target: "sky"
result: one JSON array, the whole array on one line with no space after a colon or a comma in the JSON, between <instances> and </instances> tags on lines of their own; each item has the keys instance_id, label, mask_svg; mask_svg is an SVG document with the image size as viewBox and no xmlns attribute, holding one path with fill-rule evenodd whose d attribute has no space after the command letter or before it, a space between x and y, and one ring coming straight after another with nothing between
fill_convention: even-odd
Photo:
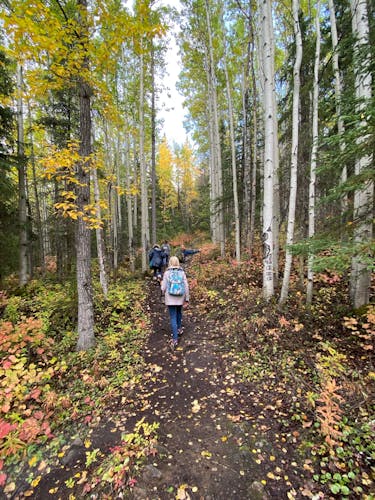
<instances>
[{"instance_id":1,"label":"sky","mask_svg":"<svg viewBox=\"0 0 375 500\"><path fill-rule=\"evenodd\" d=\"M161 137L165 135L170 146L172 147L174 142L180 145L185 143L187 136L183 126L184 116L185 112L182 105L183 98L176 89L176 84L178 80L178 76L180 71L180 59L173 32L168 33L169 39L168 52L166 56L166 60L167 64L166 71L162 77L162 86L164 90L158 97L158 113L157 118L163 120L163 124L161 130ZM179 0L160 0L159 5L163 5L173 7L180 11L181 5ZM125 0L125 4L130 8L134 0Z\"/></svg>"},{"instance_id":2,"label":"sky","mask_svg":"<svg viewBox=\"0 0 375 500\"><path fill-rule=\"evenodd\" d=\"M185 112L182 105L183 98L176 89L176 84L178 80L178 76L180 71L180 60L173 33L170 33L170 40L166 57L168 75L164 75L163 80L164 86L167 86L169 90L165 90L159 97L159 106L160 110L157 117L164 119L163 129L161 135L166 135L169 145L172 146L174 142L182 144L186 141L187 135L184 129L183 124ZM179 0L163 0L162 4L171 6L180 9L181 7Z\"/></svg>"}]
</instances>

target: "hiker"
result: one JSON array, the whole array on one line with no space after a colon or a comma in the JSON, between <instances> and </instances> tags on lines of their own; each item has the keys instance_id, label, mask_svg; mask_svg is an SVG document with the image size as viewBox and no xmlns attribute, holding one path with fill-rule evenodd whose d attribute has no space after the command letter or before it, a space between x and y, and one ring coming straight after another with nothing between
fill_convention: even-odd
<instances>
[{"instance_id":1,"label":"hiker","mask_svg":"<svg viewBox=\"0 0 375 500\"><path fill-rule=\"evenodd\" d=\"M200 249L188 249L182 244L179 251L179 257L181 262L186 262L186 257L190 255L193 255L200 252Z\"/></svg>"},{"instance_id":2,"label":"hiker","mask_svg":"<svg viewBox=\"0 0 375 500\"><path fill-rule=\"evenodd\" d=\"M162 250L164 254L163 265L163 270L164 270L168 267L169 263L170 253L170 246L167 240L165 240L161 247L161 251Z\"/></svg>"},{"instance_id":3,"label":"hiker","mask_svg":"<svg viewBox=\"0 0 375 500\"><path fill-rule=\"evenodd\" d=\"M161 291L165 296L165 303L168 307L172 332L172 336L171 345L172 349L176 348L178 341L178 336L182 334L181 325L182 327L182 309L188 305L189 301L189 287L186 275L180 264L178 257L172 256L170 259L168 268L164 274L162 283L161 284Z\"/></svg>"},{"instance_id":4,"label":"hiker","mask_svg":"<svg viewBox=\"0 0 375 500\"><path fill-rule=\"evenodd\" d=\"M162 268L164 256L164 254L158 244L155 244L149 253L149 266L153 271L153 279L156 280L161 280L162 276Z\"/></svg>"}]
</instances>

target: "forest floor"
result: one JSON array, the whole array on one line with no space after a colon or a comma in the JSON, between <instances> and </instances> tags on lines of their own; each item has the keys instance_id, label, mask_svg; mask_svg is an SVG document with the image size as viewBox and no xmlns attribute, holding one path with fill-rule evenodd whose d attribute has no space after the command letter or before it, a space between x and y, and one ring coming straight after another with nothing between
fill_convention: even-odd
<instances>
[{"instance_id":1,"label":"forest floor","mask_svg":"<svg viewBox=\"0 0 375 500\"><path fill-rule=\"evenodd\" d=\"M51 469L30 491L21 481L13 495L5 498L63 499L106 499L129 498L136 500L196 500L247 499L251 500L321 498L353 498L372 499L374 446L372 442L374 423L371 413L370 376L373 364L367 350L370 341L358 339L357 328L351 338L342 336L343 307L334 318L331 311L339 307L341 299L336 289L335 297L324 293L317 306L322 314L317 318L311 311L298 315L294 309L287 313L266 305L259 298L260 278L254 270L228 272L229 268L203 263L199 269L188 273L192 288L192 301L183 318L184 331L177 349L172 352L169 345L170 331L168 312L161 299L159 286L149 280L148 313L151 321L150 332L141 353L144 361L140 383L124 390L123 396L110 402L100 420L91 430L89 445L78 439L64 456L60 467ZM124 445L123 432L132 433L131 441L136 456L144 438L156 434L157 441L150 441L146 459L133 475L129 473L125 489L122 480L99 492L84 487L91 482L89 452L93 461L117 452ZM343 450L342 412L335 403L345 404L367 424L344 438L349 450ZM128 457L119 453L118 469L111 468L114 475ZM352 371L360 374L361 384L353 383ZM339 380L338 385L326 383L334 376ZM362 446L348 445L351 438Z\"/></svg>"},{"instance_id":2,"label":"forest floor","mask_svg":"<svg viewBox=\"0 0 375 500\"><path fill-rule=\"evenodd\" d=\"M157 422L160 426L157 430L158 440L156 448L135 484L130 495L135 500L150 499L202 499L206 500L287 498L288 491L295 491L309 484L309 476L305 472L295 448L296 441L291 428L285 434L281 431L279 422L274 417L274 392L238 381L238 370L241 360L222 335L219 323L200 314L193 305L184 312L184 332L176 350L172 351L169 344L170 332L168 312L161 299L159 285L150 282L149 302L152 330L143 353L146 364L143 382L124 407L115 404L109 409L105 425L94 429L91 437L92 447L101 449L104 453L120 443L120 431L126 429L130 431L136 422L142 419L149 423ZM75 447L69 465L54 470L44 477L30 497L45 500L54 498L69 499L71 495L78 499L82 493L66 486L65 481L74 473L79 474L86 468L83 459L86 450L82 444ZM122 498L106 493L97 498ZM286 416L290 408L285 408Z\"/></svg>"}]
</instances>

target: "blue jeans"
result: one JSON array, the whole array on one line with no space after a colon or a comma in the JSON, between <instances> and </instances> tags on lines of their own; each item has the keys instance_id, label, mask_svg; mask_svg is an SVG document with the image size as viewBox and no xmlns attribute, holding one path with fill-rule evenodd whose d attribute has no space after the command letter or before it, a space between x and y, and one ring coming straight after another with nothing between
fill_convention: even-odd
<instances>
[{"instance_id":1,"label":"blue jeans","mask_svg":"<svg viewBox=\"0 0 375 500\"><path fill-rule=\"evenodd\" d=\"M181 327L182 319L182 305L169 305L168 308L170 317L170 321L172 332L173 340L178 340L178 331Z\"/></svg>"}]
</instances>

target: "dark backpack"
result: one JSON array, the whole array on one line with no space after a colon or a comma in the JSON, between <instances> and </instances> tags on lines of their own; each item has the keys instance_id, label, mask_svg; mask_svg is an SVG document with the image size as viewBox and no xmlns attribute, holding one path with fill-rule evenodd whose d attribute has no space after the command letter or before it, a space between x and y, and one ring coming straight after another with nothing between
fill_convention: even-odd
<instances>
[{"instance_id":1,"label":"dark backpack","mask_svg":"<svg viewBox=\"0 0 375 500\"><path fill-rule=\"evenodd\" d=\"M184 271L180 268L171 268L168 272L168 283L167 290L169 295L176 296L182 296L185 294Z\"/></svg>"}]
</instances>

